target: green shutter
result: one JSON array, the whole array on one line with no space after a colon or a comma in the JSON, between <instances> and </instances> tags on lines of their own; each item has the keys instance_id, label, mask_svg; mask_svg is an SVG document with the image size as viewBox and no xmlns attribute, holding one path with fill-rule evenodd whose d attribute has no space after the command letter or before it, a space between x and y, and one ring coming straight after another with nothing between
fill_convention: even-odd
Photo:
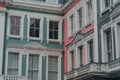
<instances>
[{"instance_id":1,"label":"green shutter","mask_svg":"<svg viewBox=\"0 0 120 80\"><path fill-rule=\"evenodd\" d=\"M42 80L46 80L46 56L42 56Z\"/></svg>"},{"instance_id":2,"label":"green shutter","mask_svg":"<svg viewBox=\"0 0 120 80\"><path fill-rule=\"evenodd\" d=\"M22 69L22 74L20 75L25 76L26 76L26 55L23 54L22 57L22 67L21 71Z\"/></svg>"}]
</instances>

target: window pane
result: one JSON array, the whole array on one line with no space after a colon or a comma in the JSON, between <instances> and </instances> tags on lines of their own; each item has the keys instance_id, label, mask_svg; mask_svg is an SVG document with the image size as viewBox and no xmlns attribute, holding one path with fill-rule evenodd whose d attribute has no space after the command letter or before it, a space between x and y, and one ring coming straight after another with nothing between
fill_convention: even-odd
<instances>
[{"instance_id":1,"label":"window pane","mask_svg":"<svg viewBox=\"0 0 120 80\"><path fill-rule=\"evenodd\" d=\"M54 22L54 30L58 30L58 22Z\"/></svg>"},{"instance_id":2,"label":"window pane","mask_svg":"<svg viewBox=\"0 0 120 80\"><path fill-rule=\"evenodd\" d=\"M30 37L34 37L34 29L30 29Z\"/></svg>"},{"instance_id":3,"label":"window pane","mask_svg":"<svg viewBox=\"0 0 120 80\"><path fill-rule=\"evenodd\" d=\"M50 21L49 24L49 29L53 30L54 25L53 27L53 21Z\"/></svg>"},{"instance_id":4,"label":"window pane","mask_svg":"<svg viewBox=\"0 0 120 80\"><path fill-rule=\"evenodd\" d=\"M10 16L10 34L13 35L20 35L20 17L14 16Z\"/></svg>"},{"instance_id":5,"label":"window pane","mask_svg":"<svg viewBox=\"0 0 120 80\"><path fill-rule=\"evenodd\" d=\"M39 55L29 55L29 63L28 74L28 78L32 80L38 80L38 73L39 69L38 71L39 61Z\"/></svg>"},{"instance_id":6,"label":"window pane","mask_svg":"<svg viewBox=\"0 0 120 80\"><path fill-rule=\"evenodd\" d=\"M48 80L57 80L58 67L58 58L56 57L49 57L48 62L49 67L48 68Z\"/></svg>"},{"instance_id":7,"label":"window pane","mask_svg":"<svg viewBox=\"0 0 120 80\"><path fill-rule=\"evenodd\" d=\"M9 69L8 67L8 73L7 71L8 75L18 75L18 69Z\"/></svg>"},{"instance_id":8,"label":"window pane","mask_svg":"<svg viewBox=\"0 0 120 80\"><path fill-rule=\"evenodd\" d=\"M112 39L111 28L110 28L105 31L106 35L106 43L107 49L108 61L112 61L113 60L112 51Z\"/></svg>"},{"instance_id":9,"label":"window pane","mask_svg":"<svg viewBox=\"0 0 120 80\"><path fill-rule=\"evenodd\" d=\"M93 62L93 40L92 40L88 42L89 47L89 51L90 55L89 53L90 57L90 62Z\"/></svg>"},{"instance_id":10,"label":"window pane","mask_svg":"<svg viewBox=\"0 0 120 80\"><path fill-rule=\"evenodd\" d=\"M58 22L54 21L50 21L49 24L49 39L58 39Z\"/></svg>"},{"instance_id":11,"label":"window pane","mask_svg":"<svg viewBox=\"0 0 120 80\"><path fill-rule=\"evenodd\" d=\"M29 35L30 37L34 37L38 38L40 35L40 20L38 19L30 18L30 31Z\"/></svg>"},{"instance_id":12,"label":"window pane","mask_svg":"<svg viewBox=\"0 0 120 80\"><path fill-rule=\"evenodd\" d=\"M53 39L53 35L54 35L53 31L49 31L49 39Z\"/></svg>"},{"instance_id":13,"label":"window pane","mask_svg":"<svg viewBox=\"0 0 120 80\"><path fill-rule=\"evenodd\" d=\"M39 37L39 29L35 29L35 37Z\"/></svg>"},{"instance_id":14,"label":"window pane","mask_svg":"<svg viewBox=\"0 0 120 80\"><path fill-rule=\"evenodd\" d=\"M74 19L73 16L74 15L70 16L70 23L69 30L69 34L72 35L73 33L74 24L73 19Z\"/></svg>"},{"instance_id":15,"label":"window pane","mask_svg":"<svg viewBox=\"0 0 120 80\"><path fill-rule=\"evenodd\" d=\"M79 28L83 27L82 26L82 11L81 7L78 11L79 19L78 18Z\"/></svg>"},{"instance_id":16,"label":"window pane","mask_svg":"<svg viewBox=\"0 0 120 80\"><path fill-rule=\"evenodd\" d=\"M9 52L8 55L8 73L6 74L13 75L17 75L18 74L19 62L19 53L17 53Z\"/></svg>"},{"instance_id":17,"label":"window pane","mask_svg":"<svg viewBox=\"0 0 120 80\"><path fill-rule=\"evenodd\" d=\"M35 27L37 28L41 27L39 26L40 22L39 24L40 20L36 19L35 22Z\"/></svg>"},{"instance_id":18,"label":"window pane","mask_svg":"<svg viewBox=\"0 0 120 80\"><path fill-rule=\"evenodd\" d=\"M58 31L54 31L54 39L58 39Z\"/></svg>"}]
</instances>

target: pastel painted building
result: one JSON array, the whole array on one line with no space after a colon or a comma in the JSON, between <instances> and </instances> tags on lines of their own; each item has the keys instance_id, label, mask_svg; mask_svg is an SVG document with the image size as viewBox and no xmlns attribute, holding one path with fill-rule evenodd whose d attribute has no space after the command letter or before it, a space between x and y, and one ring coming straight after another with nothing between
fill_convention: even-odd
<instances>
[{"instance_id":1,"label":"pastel painted building","mask_svg":"<svg viewBox=\"0 0 120 80\"><path fill-rule=\"evenodd\" d=\"M120 30L120 0L0 0L0 40L1 38L0 45L0 80L119 80L120 78L120 59L119 61L120 53L119 55L120 49L119 43L120 37L119 38Z\"/></svg>"},{"instance_id":2,"label":"pastel painted building","mask_svg":"<svg viewBox=\"0 0 120 80\"><path fill-rule=\"evenodd\" d=\"M64 19L64 72L65 70L64 78L65 76L64 80L119 80L120 78L120 74L119 72L120 68L119 61L120 63L119 56L119 46L119 37L120 17L120 0L77 0L76 1L70 3L71 7L68 7L65 12Z\"/></svg>"},{"instance_id":3,"label":"pastel painted building","mask_svg":"<svg viewBox=\"0 0 120 80\"><path fill-rule=\"evenodd\" d=\"M0 47L0 66L0 71L3 79L0 79L1 80L62 80L62 73L63 73L62 69L63 47L62 28L63 30L63 15L59 8L63 5L64 1L65 0L51 0L53 1L45 0L7 0L3 3L5 6L5 8L0 6L0 15L1 25L0 34L1 40L0 45L4 45Z\"/></svg>"},{"instance_id":4,"label":"pastel painted building","mask_svg":"<svg viewBox=\"0 0 120 80\"><path fill-rule=\"evenodd\" d=\"M85 77L87 80L91 80L94 76L94 75L90 74L86 75L86 69L84 69L84 68L95 65L94 62L98 62L98 56L95 49L95 41L96 41L95 37L96 35L94 29L95 25L94 24L94 0L78 0L74 1L71 1L71 6L66 9L64 17L64 66L65 76L65 80L84 80ZM92 71L90 72L91 73L92 73ZM93 73L94 74L94 71Z\"/></svg>"},{"instance_id":5,"label":"pastel painted building","mask_svg":"<svg viewBox=\"0 0 120 80\"><path fill-rule=\"evenodd\" d=\"M111 79L107 79L109 80L119 80L120 78L120 64L119 66L120 58L120 36L119 38L120 30L120 0L100 0L102 1L97 1L97 4L100 4L98 5L97 6L98 9L97 14L98 15L97 18L97 22L98 30L97 28L98 36L99 36L98 38L98 42L99 58L99 62L104 63L105 63L109 66L108 67L106 72L108 73L106 77Z\"/></svg>"}]
</instances>

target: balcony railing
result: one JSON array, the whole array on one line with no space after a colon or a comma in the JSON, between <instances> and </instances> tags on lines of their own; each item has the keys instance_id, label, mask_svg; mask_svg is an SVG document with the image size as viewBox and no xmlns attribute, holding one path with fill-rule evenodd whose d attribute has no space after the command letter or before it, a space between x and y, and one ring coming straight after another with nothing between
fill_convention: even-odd
<instances>
[{"instance_id":1,"label":"balcony railing","mask_svg":"<svg viewBox=\"0 0 120 80\"><path fill-rule=\"evenodd\" d=\"M9 75L5 76L1 76L1 79L0 80L28 80L27 77L20 76L16 76Z\"/></svg>"},{"instance_id":2,"label":"balcony railing","mask_svg":"<svg viewBox=\"0 0 120 80\"><path fill-rule=\"evenodd\" d=\"M5 78L3 79L8 80L27 80L27 78L19 76L5 76Z\"/></svg>"},{"instance_id":3,"label":"balcony railing","mask_svg":"<svg viewBox=\"0 0 120 80\"><path fill-rule=\"evenodd\" d=\"M107 69L108 65L106 64L92 63L89 64L81 67L80 67L74 70L67 73L66 74L66 79L71 79L77 77L75 76L80 76L85 74L88 73L95 73L99 72L104 73L108 71L108 67Z\"/></svg>"},{"instance_id":4,"label":"balcony railing","mask_svg":"<svg viewBox=\"0 0 120 80\"><path fill-rule=\"evenodd\" d=\"M74 70L72 71L71 71L67 73L66 74L66 79L70 79L74 77L75 75L75 70Z\"/></svg>"},{"instance_id":5,"label":"balcony railing","mask_svg":"<svg viewBox=\"0 0 120 80\"><path fill-rule=\"evenodd\" d=\"M109 69L109 71L118 70L120 69L120 59L116 59L118 60L114 60L108 63Z\"/></svg>"}]
</instances>

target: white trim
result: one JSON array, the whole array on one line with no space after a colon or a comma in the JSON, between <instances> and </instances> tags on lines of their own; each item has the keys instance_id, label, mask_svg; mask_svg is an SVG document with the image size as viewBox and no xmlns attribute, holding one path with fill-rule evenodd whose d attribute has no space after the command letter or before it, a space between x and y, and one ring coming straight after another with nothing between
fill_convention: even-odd
<instances>
[{"instance_id":1,"label":"white trim","mask_svg":"<svg viewBox=\"0 0 120 80\"><path fill-rule=\"evenodd\" d=\"M19 2L20 4L18 5L24 5L22 6L27 5L28 6L33 5L35 7L39 7L43 6L52 7L59 8L63 5L61 4L60 3L59 5L58 0L53 4L53 3L48 2L48 0L45 1L47 2L41 1L36 1L24 0L13 0L14 2L18 4Z\"/></svg>"},{"instance_id":2,"label":"white trim","mask_svg":"<svg viewBox=\"0 0 120 80\"><path fill-rule=\"evenodd\" d=\"M54 19L47 18L47 43L52 42L59 42L61 45L62 41L62 20L61 19L57 19L53 18ZM49 21L58 21L58 39L49 39Z\"/></svg>"},{"instance_id":3,"label":"white trim","mask_svg":"<svg viewBox=\"0 0 120 80\"><path fill-rule=\"evenodd\" d=\"M76 23L75 21L76 27L76 32L80 31L83 27L83 17L84 19L83 14L83 8L81 7L78 9L77 9L75 13L76 14L75 18L76 16ZM79 20L79 12L77 12L81 9L82 20L81 27L80 29Z\"/></svg>"},{"instance_id":4,"label":"white trim","mask_svg":"<svg viewBox=\"0 0 120 80\"><path fill-rule=\"evenodd\" d=\"M4 47L3 49L4 45L4 40L5 42L4 37L4 33L5 29L4 31L5 25L5 13L0 12L0 21L1 19L0 23L1 21L0 28L0 66L1 64L0 69L0 76L2 73L2 66L3 60L3 56L4 52L3 54ZM0 10L1 12L1 8Z\"/></svg>"},{"instance_id":5,"label":"white trim","mask_svg":"<svg viewBox=\"0 0 120 80\"><path fill-rule=\"evenodd\" d=\"M43 17L40 17L42 16L31 14L33 15L28 15L28 24L27 31L28 29L27 36L27 41L32 40L37 40L42 42L43 40ZM31 37L29 36L30 30L30 18L33 18L41 20L40 21L39 25L40 23L39 33L39 37L38 38L36 37Z\"/></svg>"},{"instance_id":6,"label":"white trim","mask_svg":"<svg viewBox=\"0 0 120 80\"><path fill-rule=\"evenodd\" d=\"M120 42L118 40L119 37L117 37L118 35L118 29L119 31L117 23L114 23L115 31L115 38L116 50L116 58L119 58L120 57L119 53L120 51L119 50L119 46Z\"/></svg>"},{"instance_id":7,"label":"white trim","mask_svg":"<svg viewBox=\"0 0 120 80\"><path fill-rule=\"evenodd\" d=\"M76 46L76 68L81 67L80 64L81 64L80 61L80 54L84 55L84 43L80 43L82 44ZM82 53L80 53L78 48L81 47L82 47ZM84 56L82 56L82 60L83 62L82 63L84 63ZM83 65L84 65L85 64L83 64Z\"/></svg>"},{"instance_id":8,"label":"white trim","mask_svg":"<svg viewBox=\"0 0 120 80\"><path fill-rule=\"evenodd\" d=\"M13 49L7 48L6 53L6 62L5 75L7 75L8 63L8 56L9 52L16 52L14 53L19 54L19 64L18 68L19 66L18 71L18 75L21 76L21 66L22 62L21 64L22 59L22 55L21 57L22 53L23 52L18 49Z\"/></svg>"},{"instance_id":9,"label":"white trim","mask_svg":"<svg viewBox=\"0 0 120 80\"><path fill-rule=\"evenodd\" d=\"M92 55L93 59L93 63L94 61L94 57L95 59L94 53L95 55L94 48L94 39L89 39L91 40L88 40L86 45L87 47L87 56L88 54L87 59L88 59L87 62L90 63L91 63L90 60L90 52L89 45L90 47L89 42L90 41L92 40L93 42L93 57Z\"/></svg>"},{"instance_id":10,"label":"white trim","mask_svg":"<svg viewBox=\"0 0 120 80\"><path fill-rule=\"evenodd\" d=\"M99 60L98 55L98 49L99 51L98 46L98 42L99 44L98 39L98 32L97 19L97 3L96 5L97 1L97 0L94 0L93 4L94 2L94 9L93 7L94 11L94 27L95 25L94 30L94 48L95 46L94 53L96 54L94 58L95 60L93 61L98 62L99 61L98 58ZM102 0L99 0L100 1Z\"/></svg>"},{"instance_id":11,"label":"white trim","mask_svg":"<svg viewBox=\"0 0 120 80\"><path fill-rule=\"evenodd\" d=\"M47 17L47 35L49 35L49 19ZM47 36L47 43L49 43L48 38L49 40L49 36Z\"/></svg>"},{"instance_id":12,"label":"white trim","mask_svg":"<svg viewBox=\"0 0 120 80\"><path fill-rule=\"evenodd\" d=\"M107 7L105 7L105 4L103 0L100 0L100 10L101 14L102 14L108 10L111 9L112 2L113 1L109 0L110 2L109 6Z\"/></svg>"},{"instance_id":13,"label":"white trim","mask_svg":"<svg viewBox=\"0 0 120 80\"><path fill-rule=\"evenodd\" d=\"M116 27L115 27L113 22L108 22L110 23L107 23L101 27L101 35L102 49L102 61L104 62L108 62L107 52L105 51L107 51L106 40L106 36L104 31L108 29L109 28L111 28L111 32L112 40L112 49L113 61L114 59L114 49L113 36L113 28L115 28L115 44L116 44L116 38L117 40L116 35ZM117 48L116 47L116 52L117 52ZM117 53L116 54L116 59L117 57ZM115 46L116 46L116 45L115 45Z\"/></svg>"},{"instance_id":14,"label":"white trim","mask_svg":"<svg viewBox=\"0 0 120 80\"><path fill-rule=\"evenodd\" d=\"M46 80L48 80L48 55L46 55Z\"/></svg>"},{"instance_id":15,"label":"white trim","mask_svg":"<svg viewBox=\"0 0 120 80\"><path fill-rule=\"evenodd\" d=\"M61 60L62 54L60 53L59 52L57 56L56 53L52 54L50 54L46 52L47 53L46 56L46 80L48 80L48 66L49 68L48 64L48 60L49 56L53 56L58 57L58 74L57 78L59 78L56 80L61 80Z\"/></svg>"},{"instance_id":16,"label":"white trim","mask_svg":"<svg viewBox=\"0 0 120 80\"><path fill-rule=\"evenodd\" d=\"M70 58L71 55L72 50L74 53L72 54L76 54L75 53L76 48L75 50L76 47L73 45L72 47L68 48L68 72L72 70L72 66L70 65L72 65L70 61L71 61L71 56ZM75 56L74 55L74 57L75 57ZM74 66L75 68L75 65Z\"/></svg>"},{"instance_id":17,"label":"white trim","mask_svg":"<svg viewBox=\"0 0 120 80\"><path fill-rule=\"evenodd\" d=\"M90 1L92 1L91 5L92 4L92 6L90 7L92 7L91 14L92 15L89 15L90 16L90 20L88 19L89 17L88 18L88 10L86 9L91 9L86 7L88 6L87 5L89 4L87 4L90 0L86 0L84 4L84 24L85 26L89 25L92 21L93 20L93 16L94 14L93 13L93 0Z\"/></svg>"},{"instance_id":18,"label":"white trim","mask_svg":"<svg viewBox=\"0 0 120 80\"><path fill-rule=\"evenodd\" d=\"M24 18L24 15L23 15L19 13L9 12L8 19L7 23L8 21L8 26L7 24L8 28L7 33L7 37L9 40L9 37L16 38L21 38L19 39L23 40L23 27L24 23L23 25L24 21L23 22ZM15 16L20 17L20 35L11 35L10 32L10 24L11 26L10 21L10 16Z\"/></svg>"},{"instance_id":19,"label":"white trim","mask_svg":"<svg viewBox=\"0 0 120 80\"><path fill-rule=\"evenodd\" d=\"M61 62L62 54L60 54L58 58L58 80L61 80Z\"/></svg>"},{"instance_id":20,"label":"white trim","mask_svg":"<svg viewBox=\"0 0 120 80\"><path fill-rule=\"evenodd\" d=\"M69 38L73 36L76 31L75 28L75 22L74 24L75 20L75 13L74 13L68 16L68 36L67 37ZM74 32L70 32L71 30L70 31L71 25L71 16L73 16L73 24L72 28L73 26L72 31Z\"/></svg>"}]
</instances>

